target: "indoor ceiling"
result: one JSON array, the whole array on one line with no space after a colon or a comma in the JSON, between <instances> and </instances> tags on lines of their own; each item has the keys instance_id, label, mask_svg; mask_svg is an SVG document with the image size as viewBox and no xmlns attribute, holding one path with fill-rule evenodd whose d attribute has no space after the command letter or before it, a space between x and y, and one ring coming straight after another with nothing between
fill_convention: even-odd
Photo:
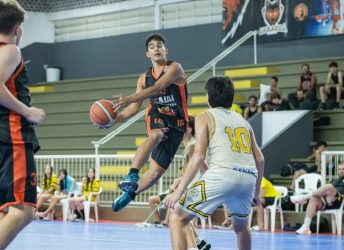
<instances>
[{"instance_id":1,"label":"indoor ceiling","mask_svg":"<svg viewBox=\"0 0 344 250\"><path fill-rule=\"evenodd\" d=\"M117 2L129 1L127 0L68 0L18 0L19 3L23 6L26 11L41 12L54 12L67 10L81 8L109 4Z\"/></svg>"}]
</instances>

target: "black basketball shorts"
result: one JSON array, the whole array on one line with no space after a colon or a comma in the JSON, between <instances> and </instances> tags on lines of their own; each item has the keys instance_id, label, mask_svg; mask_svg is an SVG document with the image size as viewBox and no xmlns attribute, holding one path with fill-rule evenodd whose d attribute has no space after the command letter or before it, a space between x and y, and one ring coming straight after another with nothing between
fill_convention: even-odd
<instances>
[{"instance_id":1,"label":"black basketball shorts","mask_svg":"<svg viewBox=\"0 0 344 250\"><path fill-rule=\"evenodd\" d=\"M0 142L0 211L4 211L9 206L21 204L25 204L31 206L36 206L37 186L37 177L32 144L12 144Z\"/></svg>"}]
</instances>

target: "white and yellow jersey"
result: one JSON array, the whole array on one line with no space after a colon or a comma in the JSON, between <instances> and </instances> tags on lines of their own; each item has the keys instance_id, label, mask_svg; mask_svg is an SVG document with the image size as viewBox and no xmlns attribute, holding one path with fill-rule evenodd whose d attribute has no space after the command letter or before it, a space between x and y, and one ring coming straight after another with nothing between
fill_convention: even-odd
<instances>
[{"instance_id":1,"label":"white and yellow jersey","mask_svg":"<svg viewBox=\"0 0 344 250\"><path fill-rule=\"evenodd\" d=\"M207 154L207 161L209 169L216 168L229 168L244 171L248 171L252 173L257 173L256 165L252 151L251 144L250 130L252 129L250 125L241 115L223 108L212 108L207 111L213 121L213 129L210 135L209 144Z\"/></svg>"}]
</instances>

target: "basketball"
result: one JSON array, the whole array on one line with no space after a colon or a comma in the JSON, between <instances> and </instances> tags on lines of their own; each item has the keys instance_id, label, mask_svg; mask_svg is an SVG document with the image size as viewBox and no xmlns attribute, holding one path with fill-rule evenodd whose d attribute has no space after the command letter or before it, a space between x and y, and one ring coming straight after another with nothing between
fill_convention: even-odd
<instances>
[{"instance_id":1,"label":"basketball","mask_svg":"<svg viewBox=\"0 0 344 250\"><path fill-rule=\"evenodd\" d=\"M111 101L103 99L101 100L95 101L91 106L89 116L90 114L90 119L93 124L98 127L107 128L111 126L114 123L117 116L117 112L114 112L113 108L114 104Z\"/></svg>"}]
</instances>

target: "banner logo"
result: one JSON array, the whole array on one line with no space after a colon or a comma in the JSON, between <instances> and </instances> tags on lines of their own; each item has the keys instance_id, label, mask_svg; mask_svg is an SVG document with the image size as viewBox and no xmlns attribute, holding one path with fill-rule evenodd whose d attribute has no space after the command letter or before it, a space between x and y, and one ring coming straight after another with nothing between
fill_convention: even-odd
<instances>
[{"instance_id":1,"label":"banner logo","mask_svg":"<svg viewBox=\"0 0 344 250\"><path fill-rule=\"evenodd\" d=\"M284 12L285 8L283 4L282 5L281 0L265 0L265 2L264 6L261 11L265 26L259 28L259 35L273 35L279 33L287 33L288 31L287 27L286 22L282 23L283 24L280 23L282 19Z\"/></svg>"}]
</instances>

